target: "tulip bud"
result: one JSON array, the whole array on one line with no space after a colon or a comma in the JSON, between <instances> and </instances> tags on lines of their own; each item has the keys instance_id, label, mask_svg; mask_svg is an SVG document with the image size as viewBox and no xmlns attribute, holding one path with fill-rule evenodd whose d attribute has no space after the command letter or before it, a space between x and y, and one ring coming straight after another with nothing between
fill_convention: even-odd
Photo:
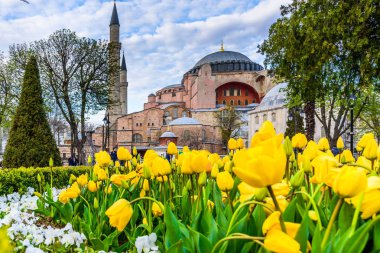
<instances>
[{"instance_id":1,"label":"tulip bud","mask_svg":"<svg viewBox=\"0 0 380 253\"><path fill-rule=\"evenodd\" d=\"M224 171L231 172L232 170L232 165L233 165L232 161L227 161L224 166Z\"/></svg>"},{"instance_id":2,"label":"tulip bud","mask_svg":"<svg viewBox=\"0 0 380 253\"><path fill-rule=\"evenodd\" d=\"M284 141L283 148L287 157L289 158L292 154L293 152L292 143L289 137L287 135Z\"/></svg>"},{"instance_id":3,"label":"tulip bud","mask_svg":"<svg viewBox=\"0 0 380 253\"><path fill-rule=\"evenodd\" d=\"M306 173L310 173L312 172L312 168L311 163L308 157L306 156L303 157L303 162L302 167L304 172Z\"/></svg>"},{"instance_id":4,"label":"tulip bud","mask_svg":"<svg viewBox=\"0 0 380 253\"><path fill-rule=\"evenodd\" d=\"M71 174L69 180L69 184L71 184L77 180L77 177L75 175Z\"/></svg>"},{"instance_id":5,"label":"tulip bud","mask_svg":"<svg viewBox=\"0 0 380 253\"><path fill-rule=\"evenodd\" d=\"M115 163L115 167L118 168L121 166L119 161L116 161Z\"/></svg>"},{"instance_id":6,"label":"tulip bud","mask_svg":"<svg viewBox=\"0 0 380 253\"><path fill-rule=\"evenodd\" d=\"M90 154L87 159L87 163L90 167L92 164L92 157Z\"/></svg>"},{"instance_id":7,"label":"tulip bud","mask_svg":"<svg viewBox=\"0 0 380 253\"><path fill-rule=\"evenodd\" d=\"M337 141L337 145L336 143L338 149L341 150L344 148L344 142L342 138L343 137L339 137Z\"/></svg>"},{"instance_id":8,"label":"tulip bud","mask_svg":"<svg viewBox=\"0 0 380 253\"><path fill-rule=\"evenodd\" d=\"M94 205L93 203L94 209L98 209L99 207L99 203L97 198L95 196L94 201Z\"/></svg>"},{"instance_id":9,"label":"tulip bud","mask_svg":"<svg viewBox=\"0 0 380 253\"><path fill-rule=\"evenodd\" d=\"M308 201L309 201L309 200L306 194L301 194L302 197L305 202ZM303 192L307 193L307 191L305 187L306 186L302 186L300 191Z\"/></svg>"},{"instance_id":10,"label":"tulip bud","mask_svg":"<svg viewBox=\"0 0 380 253\"><path fill-rule=\"evenodd\" d=\"M292 187L297 188L301 186L304 180L304 172L301 168L301 170L297 171L297 173L292 176L290 180L290 183Z\"/></svg>"},{"instance_id":11,"label":"tulip bud","mask_svg":"<svg viewBox=\"0 0 380 253\"><path fill-rule=\"evenodd\" d=\"M148 222L145 216L142 221L144 225L148 225Z\"/></svg>"},{"instance_id":12,"label":"tulip bud","mask_svg":"<svg viewBox=\"0 0 380 253\"><path fill-rule=\"evenodd\" d=\"M190 180L192 179L189 179L186 184L186 188L190 190L192 189L192 185Z\"/></svg>"},{"instance_id":13,"label":"tulip bud","mask_svg":"<svg viewBox=\"0 0 380 253\"><path fill-rule=\"evenodd\" d=\"M137 155L137 151L136 147L133 147L133 151L132 152L133 156L136 156Z\"/></svg>"},{"instance_id":14,"label":"tulip bud","mask_svg":"<svg viewBox=\"0 0 380 253\"><path fill-rule=\"evenodd\" d=\"M377 144L375 139L370 139L365 147L363 152L363 156L365 156L368 160L373 161L377 159L377 148L378 150Z\"/></svg>"},{"instance_id":15,"label":"tulip bud","mask_svg":"<svg viewBox=\"0 0 380 253\"><path fill-rule=\"evenodd\" d=\"M42 197L41 193L37 192L34 192L34 195L40 198Z\"/></svg>"},{"instance_id":16,"label":"tulip bud","mask_svg":"<svg viewBox=\"0 0 380 253\"><path fill-rule=\"evenodd\" d=\"M267 196L268 195L268 191L267 188L261 188L256 191L254 197L255 195L255 200L259 201L263 201Z\"/></svg>"},{"instance_id":17,"label":"tulip bud","mask_svg":"<svg viewBox=\"0 0 380 253\"><path fill-rule=\"evenodd\" d=\"M149 191L150 189L149 185L149 181L146 179L144 179L143 184L143 188L145 191Z\"/></svg>"},{"instance_id":18,"label":"tulip bud","mask_svg":"<svg viewBox=\"0 0 380 253\"><path fill-rule=\"evenodd\" d=\"M126 180L122 180L121 182L121 186L125 189L128 189L129 187L129 185Z\"/></svg>"},{"instance_id":19,"label":"tulip bud","mask_svg":"<svg viewBox=\"0 0 380 253\"><path fill-rule=\"evenodd\" d=\"M145 166L144 166L143 170L144 174L144 178L146 179L150 179L151 177L151 171L149 167Z\"/></svg>"},{"instance_id":20,"label":"tulip bud","mask_svg":"<svg viewBox=\"0 0 380 253\"><path fill-rule=\"evenodd\" d=\"M50 157L49 162L49 167L53 167L54 165L54 163L52 157Z\"/></svg>"},{"instance_id":21,"label":"tulip bud","mask_svg":"<svg viewBox=\"0 0 380 253\"><path fill-rule=\"evenodd\" d=\"M216 178L216 177L219 172L218 164L216 163L214 163L214 164L211 171L211 177Z\"/></svg>"},{"instance_id":22,"label":"tulip bud","mask_svg":"<svg viewBox=\"0 0 380 253\"><path fill-rule=\"evenodd\" d=\"M198 183L199 186L202 186L206 184L207 176L206 172L204 171L199 174Z\"/></svg>"},{"instance_id":23,"label":"tulip bud","mask_svg":"<svg viewBox=\"0 0 380 253\"><path fill-rule=\"evenodd\" d=\"M37 180L40 184L41 180L41 175L39 173L37 176Z\"/></svg>"},{"instance_id":24,"label":"tulip bud","mask_svg":"<svg viewBox=\"0 0 380 253\"><path fill-rule=\"evenodd\" d=\"M133 166L136 166L137 164L137 160L134 156L134 159L133 157L131 161Z\"/></svg>"}]
</instances>

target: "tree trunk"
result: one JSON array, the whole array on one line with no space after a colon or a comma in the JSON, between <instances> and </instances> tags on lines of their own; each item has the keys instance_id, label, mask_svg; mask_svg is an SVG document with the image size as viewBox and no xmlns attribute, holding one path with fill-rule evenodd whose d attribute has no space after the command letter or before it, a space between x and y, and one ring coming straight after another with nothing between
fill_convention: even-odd
<instances>
[{"instance_id":1,"label":"tree trunk","mask_svg":"<svg viewBox=\"0 0 380 253\"><path fill-rule=\"evenodd\" d=\"M306 129L306 136L308 140L312 140L314 139L315 127L315 101L307 101L304 108L305 113Z\"/></svg>"}]
</instances>

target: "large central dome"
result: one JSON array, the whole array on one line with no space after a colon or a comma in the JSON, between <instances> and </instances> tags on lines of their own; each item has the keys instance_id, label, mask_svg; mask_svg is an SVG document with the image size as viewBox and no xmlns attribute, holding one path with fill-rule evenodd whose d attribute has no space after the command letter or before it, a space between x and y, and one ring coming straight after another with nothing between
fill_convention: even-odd
<instances>
[{"instance_id":1,"label":"large central dome","mask_svg":"<svg viewBox=\"0 0 380 253\"><path fill-rule=\"evenodd\" d=\"M199 67L205 64L217 63L224 62L232 61L241 62L252 62L248 57L238 52L230 51L218 51L220 52L215 52L205 56L194 65L194 68Z\"/></svg>"},{"instance_id":2,"label":"large central dome","mask_svg":"<svg viewBox=\"0 0 380 253\"><path fill-rule=\"evenodd\" d=\"M187 72L193 74L197 74L202 65L206 64L210 64L213 73L235 72L252 71L259 71L264 70L262 66L250 60L248 57L241 53L232 51L218 51L207 55L197 62L192 69Z\"/></svg>"}]
</instances>

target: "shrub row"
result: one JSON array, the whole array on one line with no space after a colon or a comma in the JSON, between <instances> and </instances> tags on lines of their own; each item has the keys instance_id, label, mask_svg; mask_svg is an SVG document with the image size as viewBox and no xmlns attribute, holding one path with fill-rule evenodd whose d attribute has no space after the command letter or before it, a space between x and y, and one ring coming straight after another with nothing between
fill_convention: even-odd
<instances>
[{"instance_id":1,"label":"shrub row","mask_svg":"<svg viewBox=\"0 0 380 253\"><path fill-rule=\"evenodd\" d=\"M14 192L24 193L28 187L33 187L36 191L40 191L40 186L44 187L46 183L50 183L51 175L51 171L49 167L35 168L29 168L22 167L15 169L0 169L0 195L8 194ZM70 175L72 174L76 176L90 171L90 167L86 166L78 166L74 167L52 167L53 182L53 186L57 188L61 188L66 187L69 183ZM38 174L40 174L41 182L38 182Z\"/></svg>"}]
</instances>

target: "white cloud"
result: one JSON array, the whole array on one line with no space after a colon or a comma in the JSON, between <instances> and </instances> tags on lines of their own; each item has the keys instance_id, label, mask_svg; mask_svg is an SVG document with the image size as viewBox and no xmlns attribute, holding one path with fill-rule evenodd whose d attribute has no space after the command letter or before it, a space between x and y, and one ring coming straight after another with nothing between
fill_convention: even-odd
<instances>
[{"instance_id":1,"label":"white cloud","mask_svg":"<svg viewBox=\"0 0 380 253\"><path fill-rule=\"evenodd\" d=\"M263 57L257 53L257 46L267 35L269 26L280 16L279 11L280 4L287 4L291 0L263 0L259 1L243 0L169 0L165 1L145 0L132 0L125 2L117 2L121 31L121 40L126 57L128 71L129 91L129 112L141 110L148 94L166 85L180 82L184 73L188 70L202 57L219 49L222 38L226 50L239 51L258 63L262 63ZM2 36L0 43L0 50L6 52L9 45L16 43L29 42L47 37L55 31L62 28L68 28L83 36L94 38L109 39L109 23L112 9L113 1L89 0L57 0L53 1L39 0L29 0L30 4L26 4L19 0L0 0L0 32Z\"/></svg>"}]
</instances>

